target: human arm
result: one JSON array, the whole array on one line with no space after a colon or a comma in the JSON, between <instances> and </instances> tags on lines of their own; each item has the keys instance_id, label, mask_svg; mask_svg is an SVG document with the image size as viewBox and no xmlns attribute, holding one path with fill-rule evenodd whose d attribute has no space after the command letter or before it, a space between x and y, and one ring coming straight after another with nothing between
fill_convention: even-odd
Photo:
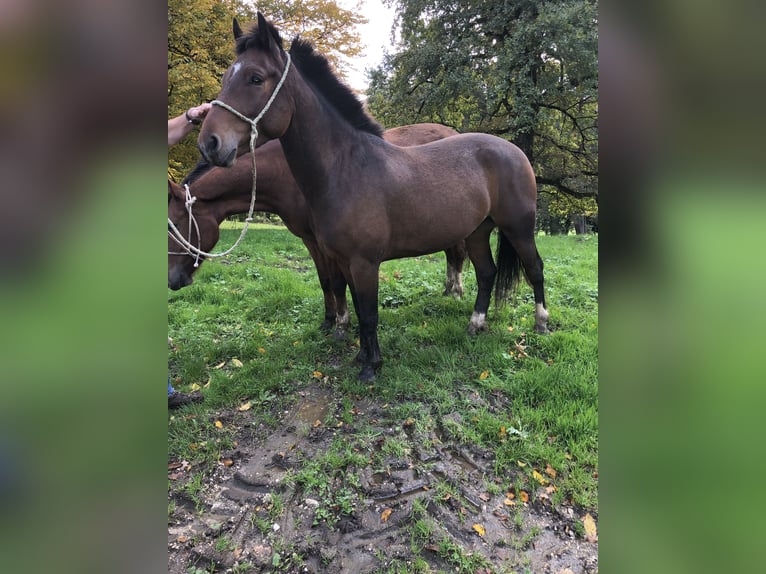
<instances>
[{"instance_id":1,"label":"human arm","mask_svg":"<svg viewBox=\"0 0 766 574\"><path fill-rule=\"evenodd\" d=\"M169 147L178 143L192 131L195 124L201 123L211 107L211 103L204 103L198 106L190 108L183 114L168 120L168 145Z\"/></svg>"}]
</instances>

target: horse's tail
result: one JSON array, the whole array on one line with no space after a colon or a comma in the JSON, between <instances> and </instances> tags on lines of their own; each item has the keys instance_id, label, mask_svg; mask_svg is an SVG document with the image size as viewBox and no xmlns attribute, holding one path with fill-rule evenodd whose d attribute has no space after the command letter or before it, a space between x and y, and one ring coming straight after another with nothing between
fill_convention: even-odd
<instances>
[{"instance_id":1,"label":"horse's tail","mask_svg":"<svg viewBox=\"0 0 766 574\"><path fill-rule=\"evenodd\" d=\"M503 232L498 229L498 238L496 256L497 271L495 281L495 305L497 306L506 301L513 292L521 279L522 268L520 259L516 251Z\"/></svg>"}]
</instances>

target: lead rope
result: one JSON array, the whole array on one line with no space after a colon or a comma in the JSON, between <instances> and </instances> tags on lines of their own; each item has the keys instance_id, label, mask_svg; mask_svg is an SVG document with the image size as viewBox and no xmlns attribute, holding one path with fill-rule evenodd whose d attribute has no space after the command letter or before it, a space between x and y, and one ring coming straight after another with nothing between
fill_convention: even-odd
<instances>
[{"instance_id":1,"label":"lead rope","mask_svg":"<svg viewBox=\"0 0 766 574\"><path fill-rule=\"evenodd\" d=\"M285 82L291 63L291 55L286 52L286 64L282 75L272 94L261 112L253 119L248 118L224 102L214 99L211 104L224 108L251 126L250 144L249 145L252 158L252 189L250 207L240 236L230 248L220 253L209 253L190 243L192 226L194 226L197 234L198 241L201 245L201 239L197 222L192 213L192 206L196 199L191 193L188 184L184 185L186 196L185 204L189 218L189 241L184 237L177 228L170 218L168 218L169 236L185 250L185 254L195 257L194 268L198 267L200 256L209 257L222 257L227 255L235 249L244 237L253 218L254 207L256 200L256 186L257 176L255 152L255 145L258 134L257 124L269 109Z\"/></svg>"}]
</instances>

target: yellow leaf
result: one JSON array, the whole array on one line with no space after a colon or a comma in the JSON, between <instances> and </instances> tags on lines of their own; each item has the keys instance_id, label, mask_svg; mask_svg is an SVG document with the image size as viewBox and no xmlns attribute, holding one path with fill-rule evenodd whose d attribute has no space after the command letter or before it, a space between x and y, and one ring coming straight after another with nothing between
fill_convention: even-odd
<instances>
[{"instance_id":1,"label":"yellow leaf","mask_svg":"<svg viewBox=\"0 0 766 574\"><path fill-rule=\"evenodd\" d=\"M592 516L587 512L586 515L581 519L585 530L585 539L590 542L596 542L598 538L597 537L597 528L594 520Z\"/></svg>"},{"instance_id":2,"label":"yellow leaf","mask_svg":"<svg viewBox=\"0 0 766 574\"><path fill-rule=\"evenodd\" d=\"M532 476L539 484L544 485L548 484L550 482L543 475L536 470L533 470Z\"/></svg>"},{"instance_id":3,"label":"yellow leaf","mask_svg":"<svg viewBox=\"0 0 766 574\"><path fill-rule=\"evenodd\" d=\"M503 502L504 505L509 506L513 506L516 504L515 501L509 498L505 498Z\"/></svg>"},{"instance_id":4,"label":"yellow leaf","mask_svg":"<svg viewBox=\"0 0 766 574\"><path fill-rule=\"evenodd\" d=\"M526 465L527 464L521 461L522 460L517 460L517 463L519 467L524 468Z\"/></svg>"},{"instance_id":5,"label":"yellow leaf","mask_svg":"<svg viewBox=\"0 0 766 574\"><path fill-rule=\"evenodd\" d=\"M529 496L527 492L522 490L519 494L520 499L523 503L527 503L529 499Z\"/></svg>"},{"instance_id":6,"label":"yellow leaf","mask_svg":"<svg viewBox=\"0 0 766 574\"><path fill-rule=\"evenodd\" d=\"M204 388L209 388L210 386L211 380L212 380L210 376L208 379L208 380L204 386Z\"/></svg>"},{"instance_id":7,"label":"yellow leaf","mask_svg":"<svg viewBox=\"0 0 766 574\"><path fill-rule=\"evenodd\" d=\"M509 492L505 494L506 498L513 499L515 498L515 494L513 492Z\"/></svg>"},{"instance_id":8,"label":"yellow leaf","mask_svg":"<svg viewBox=\"0 0 766 574\"><path fill-rule=\"evenodd\" d=\"M475 524L472 526L473 530L477 532L479 536L484 537L486 532L484 527L480 524Z\"/></svg>"},{"instance_id":9,"label":"yellow leaf","mask_svg":"<svg viewBox=\"0 0 766 574\"><path fill-rule=\"evenodd\" d=\"M386 522L389 518L392 512L392 508L386 508L381 514L381 521Z\"/></svg>"},{"instance_id":10,"label":"yellow leaf","mask_svg":"<svg viewBox=\"0 0 766 574\"><path fill-rule=\"evenodd\" d=\"M482 372L479 377L480 380L485 380L489 376L489 372L490 371L486 370Z\"/></svg>"},{"instance_id":11,"label":"yellow leaf","mask_svg":"<svg viewBox=\"0 0 766 574\"><path fill-rule=\"evenodd\" d=\"M508 326L507 329L509 332L513 332L514 328L513 326Z\"/></svg>"},{"instance_id":12,"label":"yellow leaf","mask_svg":"<svg viewBox=\"0 0 766 574\"><path fill-rule=\"evenodd\" d=\"M223 428L223 424L220 420L216 420L214 424L216 428L222 429Z\"/></svg>"},{"instance_id":13,"label":"yellow leaf","mask_svg":"<svg viewBox=\"0 0 766 574\"><path fill-rule=\"evenodd\" d=\"M258 350L259 353L264 354L266 353L266 349L262 347L259 347Z\"/></svg>"},{"instance_id":14,"label":"yellow leaf","mask_svg":"<svg viewBox=\"0 0 766 574\"><path fill-rule=\"evenodd\" d=\"M232 360L232 364L236 367L241 368L243 365L243 363L238 359L237 358L233 358Z\"/></svg>"},{"instance_id":15,"label":"yellow leaf","mask_svg":"<svg viewBox=\"0 0 766 574\"><path fill-rule=\"evenodd\" d=\"M313 426L314 428L318 428L319 427L322 425L321 421L317 419L317 420L314 421Z\"/></svg>"},{"instance_id":16,"label":"yellow leaf","mask_svg":"<svg viewBox=\"0 0 766 574\"><path fill-rule=\"evenodd\" d=\"M231 458L227 458L222 460L222 464L226 467L229 467L233 465L234 464L232 459Z\"/></svg>"},{"instance_id":17,"label":"yellow leaf","mask_svg":"<svg viewBox=\"0 0 766 574\"><path fill-rule=\"evenodd\" d=\"M323 375L321 371L315 370L312 375L314 378L321 379Z\"/></svg>"},{"instance_id":18,"label":"yellow leaf","mask_svg":"<svg viewBox=\"0 0 766 574\"><path fill-rule=\"evenodd\" d=\"M214 369L220 369L225 366L225 360L214 367Z\"/></svg>"},{"instance_id":19,"label":"yellow leaf","mask_svg":"<svg viewBox=\"0 0 766 574\"><path fill-rule=\"evenodd\" d=\"M550 464L548 463L545 470L545 473L552 478L556 478L557 474L556 470L552 468Z\"/></svg>"},{"instance_id":20,"label":"yellow leaf","mask_svg":"<svg viewBox=\"0 0 766 574\"><path fill-rule=\"evenodd\" d=\"M498 436L501 438L506 438L507 434L506 428L505 426L501 426L499 432L498 431Z\"/></svg>"},{"instance_id":21,"label":"yellow leaf","mask_svg":"<svg viewBox=\"0 0 766 574\"><path fill-rule=\"evenodd\" d=\"M195 383L191 385L191 391L196 392L194 391L199 391L201 388L199 384Z\"/></svg>"},{"instance_id":22,"label":"yellow leaf","mask_svg":"<svg viewBox=\"0 0 766 574\"><path fill-rule=\"evenodd\" d=\"M568 460L573 460L573 458L571 454L567 453L565 453L564 457Z\"/></svg>"},{"instance_id":23,"label":"yellow leaf","mask_svg":"<svg viewBox=\"0 0 766 574\"><path fill-rule=\"evenodd\" d=\"M243 404L239 407L238 408L239 411L246 411L251 409L252 407L252 405L250 401L247 401L247 402Z\"/></svg>"}]
</instances>

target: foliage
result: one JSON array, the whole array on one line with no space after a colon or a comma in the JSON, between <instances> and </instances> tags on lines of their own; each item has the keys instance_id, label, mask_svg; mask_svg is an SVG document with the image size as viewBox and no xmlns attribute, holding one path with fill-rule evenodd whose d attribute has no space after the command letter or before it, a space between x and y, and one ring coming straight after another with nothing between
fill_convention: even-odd
<instances>
[{"instance_id":1,"label":"foliage","mask_svg":"<svg viewBox=\"0 0 766 574\"><path fill-rule=\"evenodd\" d=\"M168 0L168 116L173 117L182 113L191 106L214 99L220 89L220 78L233 59L234 51L232 20L235 16L246 31L256 17L254 6L244 0ZM335 0L266 0L258 3L258 8L279 27L288 48L290 39L298 34L310 40L336 66L341 74L344 70L340 56L353 57L363 50L355 26L367 20L352 10L342 9ZM193 136L189 136L169 152L168 176L177 181L192 169L199 157Z\"/></svg>"},{"instance_id":2,"label":"foliage","mask_svg":"<svg viewBox=\"0 0 766 574\"><path fill-rule=\"evenodd\" d=\"M370 73L369 108L387 126L432 121L449 125L461 131L481 131L505 137L517 144L530 158L543 190L569 196L574 212L594 211L595 203L582 200L597 197L597 128L598 96L597 57L597 9L595 0L555 0L540 2L525 0L416 0L407 2L392 0L398 6L397 16L401 31L401 43L397 52L386 57L382 66Z\"/></svg>"}]
</instances>

